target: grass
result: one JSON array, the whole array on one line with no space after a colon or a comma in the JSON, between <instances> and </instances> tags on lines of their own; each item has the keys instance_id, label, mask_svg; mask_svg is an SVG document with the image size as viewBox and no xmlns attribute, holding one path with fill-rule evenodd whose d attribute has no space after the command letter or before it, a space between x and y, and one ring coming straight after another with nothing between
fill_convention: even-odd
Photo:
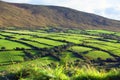
<instances>
[{"instance_id":1,"label":"grass","mask_svg":"<svg viewBox=\"0 0 120 80\"><path fill-rule=\"evenodd\" d=\"M102 49L107 51L111 51L117 49L117 48L109 46L108 46L101 44L92 43L88 43L85 45L91 46Z\"/></svg>"},{"instance_id":2,"label":"grass","mask_svg":"<svg viewBox=\"0 0 120 80\"><path fill-rule=\"evenodd\" d=\"M87 42L91 43L100 44L112 47L119 48L120 48L120 44L118 43L111 42L101 41L93 39L89 40L84 40ZM116 47L116 45L117 45L117 46Z\"/></svg>"},{"instance_id":3,"label":"grass","mask_svg":"<svg viewBox=\"0 0 120 80\"><path fill-rule=\"evenodd\" d=\"M92 50L92 48L90 48L79 46L74 46L69 49L70 50L80 53L84 53L83 52Z\"/></svg>"},{"instance_id":4,"label":"grass","mask_svg":"<svg viewBox=\"0 0 120 80\"><path fill-rule=\"evenodd\" d=\"M26 41L22 40L21 41L31 45L35 47L42 48L48 48L53 46L50 46L38 43L30 41Z\"/></svg>"},{"instance_id":5,"label":"grass","mask_svg":"<svg viewBox=\"0 0 120 80\"><path fill-rule=\"evenodd\" d=\"M14 36L14 34L9 33L5 32L1 32L0 34L10 36Z\"/></svg>"},{"instance_id":6,"label":"grass","mask_svg":"<svg viewBox=\"0 0 120 80\"><path fill-rule=\"evenodd\" d=\"M114 45L108 46L103 44L102 46L102 44L90 43L85 44L91 46L104 50L105 50L112 53L113 54L118 55L116 56L120 56L120 51L118 47L117 48L117 44L112 44ZM118 46L119 46L119 45L118 44Z\"/></svg>"},{"instance_id":7,"label":"grass","mask_svg":"<svg viewBox=\"0 0 120 80\"><path fill-rule=\"evenodd\" d=\"M18 30L14 31L10 30L3 30L6 32L15 33L28 34L33 34L36 33L28 30Z\"/></svg>"},{"instance_id":8,"label":"grass","mask_svg":"<svg viewBox=\"0 0 120 80\"><path fill-rule=\"evenodd\" d=\"M78 44L80 43L80 41L75 39L67 38L63 36L64 37L49 37L56 40L66 40L66 41Z\"/></svg>"},{"instance_id":9,"label":"grass","mask_svg":"<svg viewBox=\"0 0 120 80\"><path fill-rule=\"evenodd\" d=\"M104 30L87 30L88 33L93 34L97 34L101 33L108 34L114 34L115 32Z\"/></svg>"},{"instance_id":10,"label":"grass","mask_svg":"<svg viewBox=\"0 0 120 80\"><path fill-rule=\"evenodd\" d=\"M50 45L55 46L57 46L65 44L65 43L52 40L41 38L32 38L34 39L30 39L36 41Z\"/></svg>"},{"instance_id":11,"label":"grass","mask_svg":"<svg viewBox=\"0 0 120 80\"><path fill-rule=\"evenodd\" d=\"M34 60L32 60L24 61L20 63L15 63L17 64L13 63L10 65L1 65L0 68L0 72L5 71L11 69L17 69L15 70L20 69L22 69L20 68L26 67L30 65L42 66L46 66L47 65L54 62L56 64L58 64L58 62L53 58L49 56L47 57L38 58Z\"/></svg>"},{"instance_id":12,"label":"grass","mask_svg":"<svg viewBox=\"0 0 120 80\"><path fill-rule=\"evenodd\" d=\"M118 57L116 57L116 58L109 54L111 53L115 55L120 56L120 44L115 42L117 42L117 40L107 39L109 40L108 42L100 40L97 39L102 37L92 35L84 34L80 34L80 32L67 33L61 32L50 32L48 33L44 30L31 31L27 30L22 31L20 30L16 31L12 30L5 30L5 32L1 32L0 34L4 34L2 35L4 36L0 36L2 39L0 39L0 48L4 47L10 51L1 51L0 54L0 76L5 75L3 76L10 79L8 80L119 80L120 76L120 72L119 68L115 70L114 66L120 62L118 60L116 63L108 62L104 62L105 64L106 65L100 67L100 68L105 66L108 65L113 66L111 70L109 71L104 70L106 69L98 69L99 66L97 66L99 63L91 64L93 66L88 65L84 65L93 59L95 60L98 58L104 59L102 60L105 61L108 58L112 60L114 58L115 62L116 61ZM39 56L36 55L41 53L43 54L47 52L38 50L28 47L29 45L40 48L50 48L45 50L49 50L54 53L55 53L55 55L47 54L49 55L43 57ZM25 55L22 50L17 51L12 49L16 48L16 47L28 49L27 52L33 55L35 55L34 57L35 59L24 60ZM114 32L102 30L88 30L87 33L94 34L104 33L105 34L114 34ZM9 36L13 36L12 40L16 40L30 44L27 46L26 45L16 42L3 39L5 38L5 36L4 35ZM40 38L36 38L31 35L35 35L41 37L52 38L50 39ZM65 42L66 41L71 42L69 46L66 47L60 45L69 44ZM20 40L20 38L24 38L29 40ZM84 57L77 57L77 53L78 54ZM83 44L81 43L85 44L82 46L78 46L78 44ZM56 58L60 58L59 62L58 60L57 62ZM13 63L15 62L22 62L20 63ZM19 34L14 34L14 33L18 33ZM116 34L117 36L117 32L115 32ZM3 80L5 80L5 78L4 77ZM72 53L77 52L74 54ZM1 77L0 80L2 80L2 79ZM64 49L60 49L63 48L64 47ZM120 65L116 66L119 67L119 66ZM61 40L66 40L64 41ZM109 65L112 64L114 65ZM1 73L4 72L6 73Z\"/></svg>"},{"instance_id":13,"label":"grass","mask_svg":"<svg viewBox=\"0 0 120 80\"><path fill-rule=\"evenodd\" d=\"M15 49L17 47L22 48L29 49L31 48L27 46L16 42L10 41L8 40L0 39L0 48L3 47L5 47L7 49Z\"/></svg>"},{"instance_id":14,"label":"grass","mask_svg":"<svg viewBox=\"0 0 120 80\"><path fill-rule=\"evenodd\" d=\"M118 56L120 56L120 49L113 49L115 50L111 50L111 52Z\"/></svg>"},{"instance_id":15,"label":"grass","mask_svg":"<svg viewBox=\"0 0 120 80\"><path fill-rule=\"evenodd\" d=\"M3 75L5 76L0 78L2 79L0 80L7 78L10 80L14 80L12 79L17 80L119 80L120 76L120 74L119 70L115 69L108 71L107 72L103 69L99 70L94 67L87 65L88 66L84 66L80 68L72 66L68 66L60 65L61 66L56 65L54 68L49 66L38 66L34 64L35 65L31 64L33 65L28 65L28 66L17 69L15 68L11 68L7 71L6 72L8 73L4 74L1 73L1 77Z\"/></svg>"},{"instance_id":16,"label":"grass","mask_svg":"<svg viewBox=\"0 0 120 80\"><path fill-rule=\"evenodd\" d=\"M14 36L16 39L25 38L30 38L28 39L34 38L28 35L21 35L17 34Z\"/></svg>"},{"instance_id":17,"label":"grass","mask_svg":"<svg viewBox=\"0 0 120 80\"><path fill-rule=\"evenodd\" d=\"M73 80L119 80L120 74L119 70L112 70L107 72L104 70L102 70L100 71L93 67L89 66L85 67L87 66L83 67L82 69L75 69L76 71L75 75L73 76Z\"/></svg>"},{"instance_id":18,"label":"grass","mask_svg":"<svg viewBox=\"0 0 120 80\"><path fill-rule=\"evenodd\" d=\"M93 50L95 51L91 51L84 55L90 58L95 59L100 58L104 60L107 58L114 58L107 53L102 51L97 51ZM104 56L103 57L103 55L104 55Z\"/></svg>"},{"instance_id":19,"label":"grass","mask_svg":"<svg viewBox=\"0 0 120 80\"><path fill-rule=\"evenodd\" d=\"M81 60L81 59L74 56L72 52L70 52L66 51L62 53L61 62L62 64L66 64L68 62L74 62L76 60Z\"/></svg>"},{"instance_id":20,"label":"grass","mask_svg":"<svg viewBox=\"0 0 120 80\"><path fill-rule=\"evenodd\" d=\"M0 35L0 38L3 39L6 37Z\"/></svg>"},{"instance_id":21,"label":"grass","mask_svg":"<svg viewBox=\"0 0 120 80\"><path fill-rule=\"evenodd\" d=\"M24 54L22 51L3 51L5 52L0 52L0 65L7 64L15 62L19 62L24 61L24 56L23 58Z\"/></svg>"}]
</instances>

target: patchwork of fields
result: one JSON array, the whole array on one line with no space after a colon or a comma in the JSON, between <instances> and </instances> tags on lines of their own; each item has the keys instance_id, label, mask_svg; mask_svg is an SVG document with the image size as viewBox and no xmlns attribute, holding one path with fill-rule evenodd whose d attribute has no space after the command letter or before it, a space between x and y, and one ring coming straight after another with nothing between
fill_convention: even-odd
<instances>
[{"instance_id":1,"label":"patchwork of fields","mask_svg":"<svg viewBox=\"0 0 120 80\"><path fill-rule=\"evenodd\" d=\"M72 32L67 31L65 32L60 32L41 30L32 31L28 30L23 30L25 31L19 30L15 30L17 31L11 30L1 30L0 33L0 68L2 68L1 70L3 70L3 68L1 67L8 66L14 64L20 63L24 63L28 61L40 59L43 59L49 57L48 60L49 63L54 63L52 62L56 61L56 63L62 62L63 63L67 62L68 63L74 63L77 65L79 65L87 63L93 65L101 66L106 68L119 67L120 65L120 41L119 43L120 37L119 35L120 33L102 30L95 30L77 31L77 32L73 30Z\"/></svg>"}]
</instances>

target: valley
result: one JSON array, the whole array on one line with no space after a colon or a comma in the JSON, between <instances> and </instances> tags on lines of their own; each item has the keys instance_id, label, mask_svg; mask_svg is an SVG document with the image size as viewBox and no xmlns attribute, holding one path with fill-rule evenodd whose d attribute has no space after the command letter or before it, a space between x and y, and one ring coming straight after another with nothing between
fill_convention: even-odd
<instances>
[{"instance_id":1,"label":"valley","mask_svg":"<svg viewBox=\"0 0 120 80\"><path fill-rule=\"evenodd\" d=\"M73 66L78 67L82 69L83 66L88 66L86 65L93 66L99 70L103 69L106 70L119 69L120 65L120 34L119 32L115 32L104 30L84 30L70 29L62 30L58 28L45 28L47 29L31 30L1 30L0 33L0 71L3 72L5 71L12 72L8 70L15 68L16 70L18 67L21 68L30 65L44 66L52 66L63 65L67 65L68 67L72 65Z\"/></svg>"}]
</instances>

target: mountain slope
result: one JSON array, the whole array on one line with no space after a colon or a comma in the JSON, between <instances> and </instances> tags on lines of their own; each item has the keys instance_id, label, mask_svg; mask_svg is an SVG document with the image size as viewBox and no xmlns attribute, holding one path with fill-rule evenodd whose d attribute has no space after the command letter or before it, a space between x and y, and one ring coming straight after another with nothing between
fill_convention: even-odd
<instances>
[{"instance_id":1,"label":"mountain slope","mask_svg":"<svg viewBox=\"0 0 120 80\"><path fill-rule=\"evenodd\" d=\"M97 15L86 13L71 9L63 7L53 6L48 6L36 5L24 4L8 3L0 1L0 27L5 27L12 26L28 28L38 28L47 26L62 27L72 28L89 29L105 29L109 30L120 31L120 22L118 21L113 20L102 17Z\"/></svg>"}]
</instances>

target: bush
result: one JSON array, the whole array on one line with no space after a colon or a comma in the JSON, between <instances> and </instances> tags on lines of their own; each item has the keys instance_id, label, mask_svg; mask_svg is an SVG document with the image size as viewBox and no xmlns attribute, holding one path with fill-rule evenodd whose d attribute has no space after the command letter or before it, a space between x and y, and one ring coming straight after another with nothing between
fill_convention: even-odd
<instances>
[{"instance_id":1,"label":"bush","mask_svg":"<svg viewBox=\"0 0 120 80\"><path fill-rule=\"evenodd\" d=\"M1 50L5 50L6 48L5 47L1 47Z\"/></svg>"}]
</instances>

